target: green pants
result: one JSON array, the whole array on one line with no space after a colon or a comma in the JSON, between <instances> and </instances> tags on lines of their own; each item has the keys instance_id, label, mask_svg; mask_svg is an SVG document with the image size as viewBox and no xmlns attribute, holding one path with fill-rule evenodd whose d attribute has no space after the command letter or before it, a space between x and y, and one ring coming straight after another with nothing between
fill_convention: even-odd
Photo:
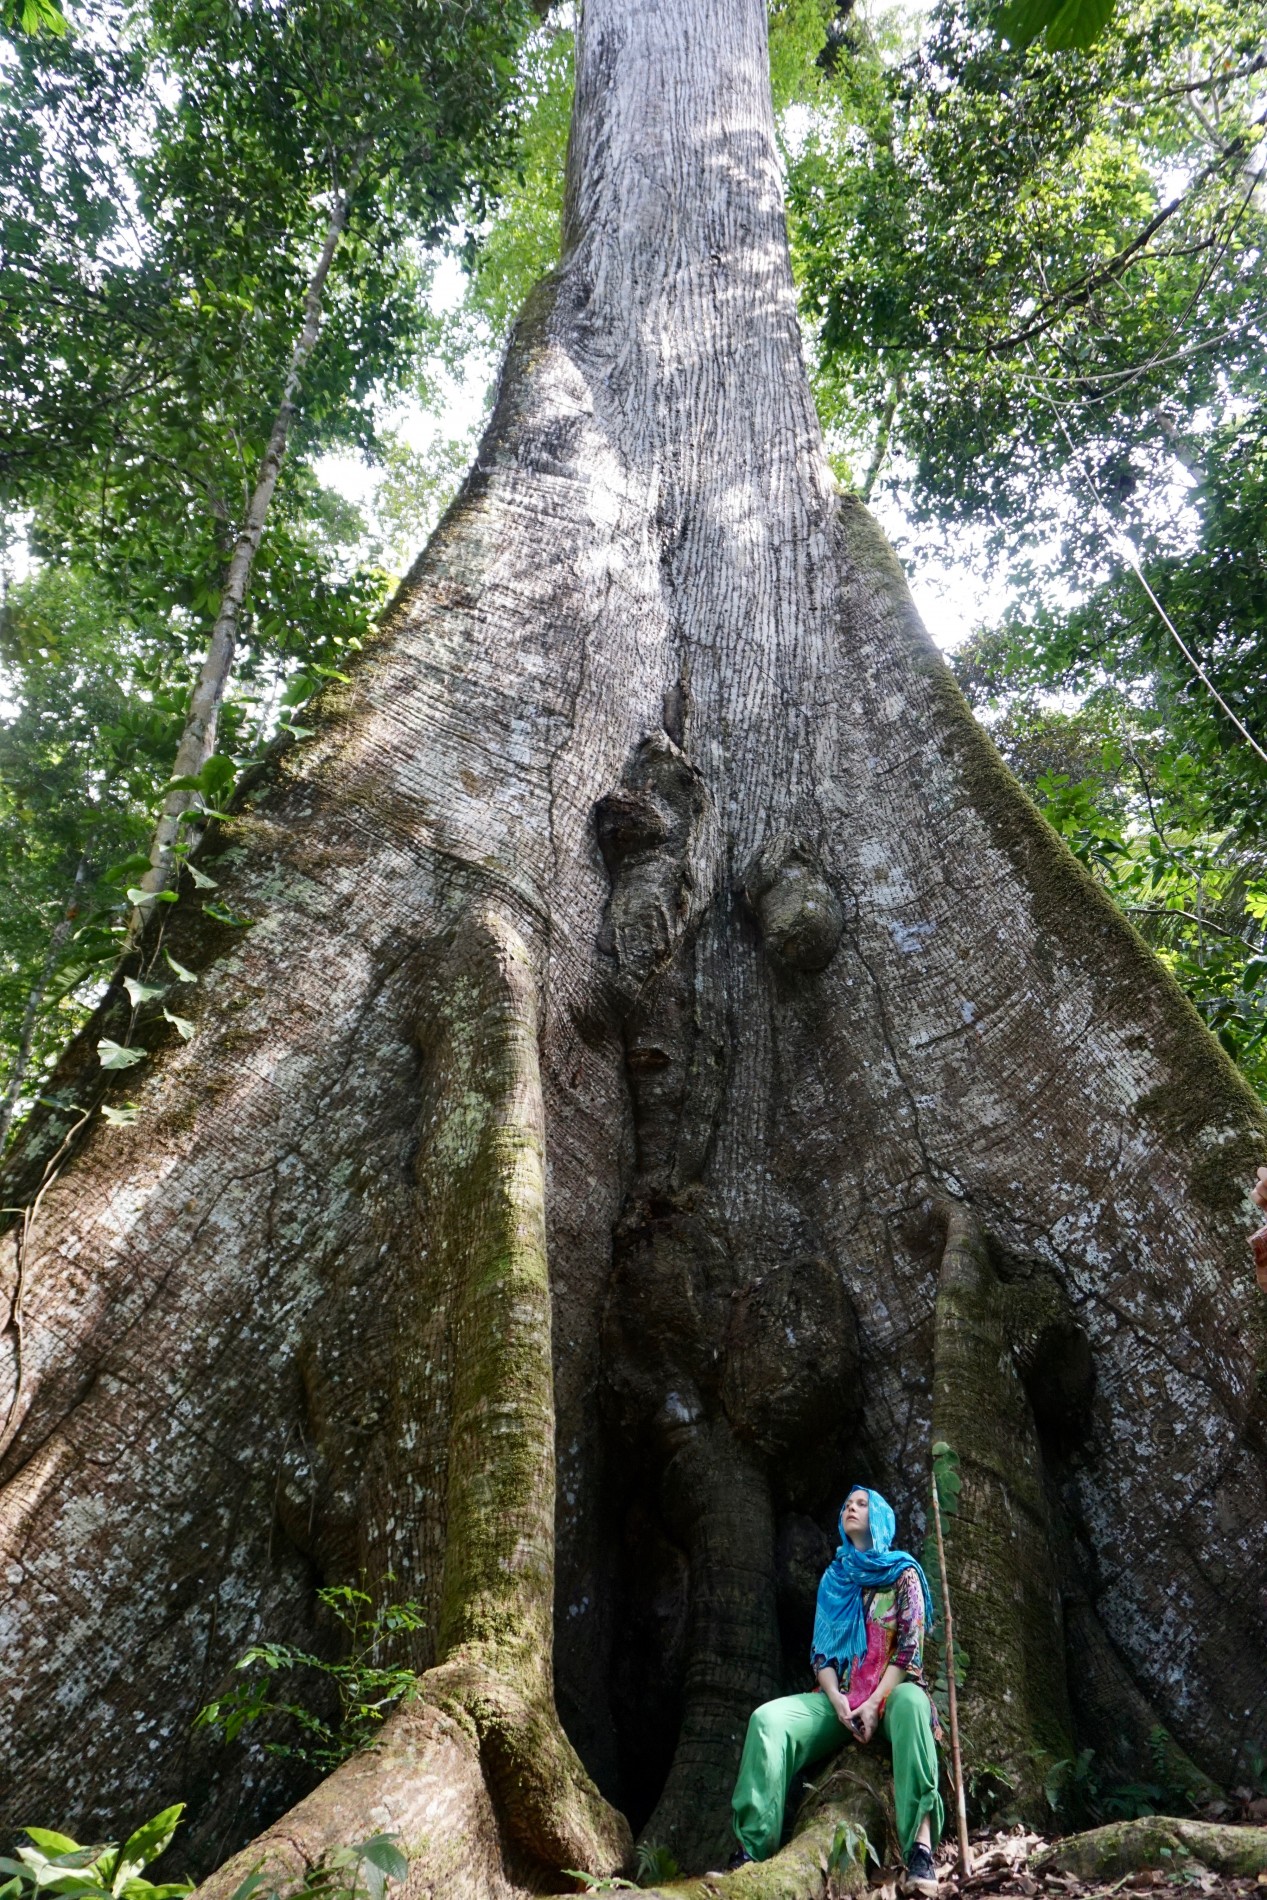
<instances>
[{"instance_id":1,"label":"green pants","mask_svg":"<svg viewBox=\"0 0 1267 1900\"><path fill-rule=\"evenodd\" d=\"M750 1718L732 1803L734 1832L742 1848L757 1861L769 1858L779 1847L788 1787L797 1771L837 1749L848 1737L827 1697L819 1691L775 1699L758 1707ZM922 1819L931 1815L933 1845L939 1840L945 1817L938 1787L938 1763L926 1693L916 1683L900 1682L887 1700L882 1728L892 1752L896 1814L902 1855L907 1857Z\"/></svg>"}]
</instances>

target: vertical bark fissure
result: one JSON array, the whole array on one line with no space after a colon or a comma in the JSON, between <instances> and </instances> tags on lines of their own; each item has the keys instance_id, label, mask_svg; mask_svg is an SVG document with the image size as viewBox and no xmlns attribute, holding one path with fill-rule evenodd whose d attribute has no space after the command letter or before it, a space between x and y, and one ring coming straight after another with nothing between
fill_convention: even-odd
<instances>
[{"instance_id":1,"label":"vertical bark fissure","mask_svg":"<svg viewBox=\"0 0 1267 1900\"><path fill-rule=\"evenodd\" d=\"M958 1453L963 1484L958 1510L945 1526L946 1558L955 1594L957 1641L964 1655L965 1680L959 1700L967 1771L986 1762L1002 1766L1010 1777L1018 1806L1033 1822L1046 1820L1044 1777L1049 1765L1074 1753L1065 1671L1064 1629L1041 1452L1028 1400L1011 1359L1002 1293L977 1222L966 1206L945 1207L946 1236L938 1283L934 1355L934 1434Z\"/></svg>"}]
</instances>

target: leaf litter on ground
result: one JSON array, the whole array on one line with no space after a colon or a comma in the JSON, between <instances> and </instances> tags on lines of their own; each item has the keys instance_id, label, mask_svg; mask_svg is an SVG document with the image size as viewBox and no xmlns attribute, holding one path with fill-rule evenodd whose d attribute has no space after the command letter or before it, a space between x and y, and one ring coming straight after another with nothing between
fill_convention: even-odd
<instances>
[{"instance_id":1,"label":"leaf litter on ground","mask_svg":"<svg viewBox=\"0 0 1267 1900\"><path fill-rule=\"evenodd\" d=\"M1025 1896L1027 1900L1110 1900L1111 1895L1126 1900L1143 1893L1196 1900L1196 1896L1224 1900L1267 1900L1267 1871L1254 1875L1233 1876L1212 1872L1189 1860L1172 1869L1138 1869L1116 1878L1087 1880L1054 1871L1039 1873L1029 1871L1029 1862L1055 1843L1055 1839L1015 1825L1012 1829L976 1832L972 1837L973 1873L965 1880L959 1874L957 1849L953 1840L944 1840L936 1853L940 1900L993 1900L993 1896ZM886 1869L866 1890L862 1900L902 1900L903 1880L899 1869Z\"/></svg>"}]
</instances>

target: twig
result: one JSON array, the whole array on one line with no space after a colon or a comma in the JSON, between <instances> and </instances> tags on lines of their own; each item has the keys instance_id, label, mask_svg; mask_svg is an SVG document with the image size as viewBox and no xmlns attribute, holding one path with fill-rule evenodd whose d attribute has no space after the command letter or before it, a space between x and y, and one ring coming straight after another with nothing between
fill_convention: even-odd
<instances>
[{"instance_id":1,"label":"twig","mask_svg":"<svg viewBox=\"0 0 1267 1900\"><path fill-rule=\"evenodd\" d=\"M1262 955L1262 947L1234 930L1218 924L1207 918L1200 917L1189 911L1172 907L1141 905L1126 905L1128 913L1148 915L1163 918L1177 918L1196 924L1200 929L1210 931L1243 945L1255 955Z\"/></svg>"}]
</instances>

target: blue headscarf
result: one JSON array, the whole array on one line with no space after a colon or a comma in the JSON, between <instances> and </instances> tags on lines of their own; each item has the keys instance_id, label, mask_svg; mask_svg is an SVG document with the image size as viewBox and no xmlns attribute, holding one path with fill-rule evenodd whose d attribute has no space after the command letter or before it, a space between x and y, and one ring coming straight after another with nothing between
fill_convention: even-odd
<instances>
[{"instance_id":1,"label":"blue headscarf","mask_svg":"<svg viewBox=\"0 0 1267 1900\"><path fill-rule=\"evenodd\" d=\"M869 1501L870 1549L857 1550L844 1534L842 1505L840 1524L842 1543L819 1584L811 1655L835 1667L843 1685L847 1680L853 1664L865 1654L867 1642L863 1592L892 1587L906 1568L915 1568L922 1588L926 1629L934 1627L934 1609L927 1578L917 1559L908 1552L890 1548L897 1525L892 1507L879 1492L856 1484L846 1494L846 1503L854 1491L865 1490Z\"/></svg>"}]
</instances>

